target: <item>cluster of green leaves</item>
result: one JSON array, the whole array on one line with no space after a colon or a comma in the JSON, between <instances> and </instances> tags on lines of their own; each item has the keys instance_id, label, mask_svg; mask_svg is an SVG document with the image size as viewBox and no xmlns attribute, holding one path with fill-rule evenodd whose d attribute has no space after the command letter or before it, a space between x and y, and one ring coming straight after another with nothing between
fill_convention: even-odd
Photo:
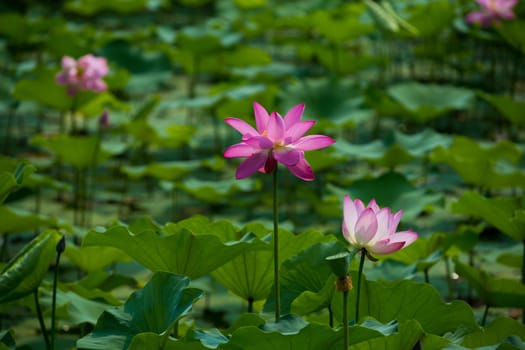
<instances>
[{"instance_id":1,"label":"cluster of green leaves","mask_svg":"<svg viewBox=\"0 0 525 350\"><path fill-rule=\"evenodd\" d=\"M403 211L402 226L418 231L420 238L411 246L366 267L360 307L363 317L350 323L351 349L523 349L525 327L514 319L525 307L525 272L523 252L525 241L523 73L519 65L525 53L524 4L516 5L516 18L485 29L465 23L464 15L478 5L443 0L346 2L341 0L293 2L232 0L129 1L77 0L48 5L30 1L0 5L0 54L3 59L0 83L4 155L0 159L0 320L0 349L14 349L30 344L24 328L37 329L35 314L43 310L44 329L53 305L49 270L61 271L56 311L63 348L96 349L311 349L343 347L342 298L325 258L347 249L340 233L343 194ZM312 132L330 135L338 141L332 147L306 154L316 174L316 182L303 183L284 172L279 173L281 305L284 316L277 324L267 320L274 307L271 247L269 177L259 174L242 181L233 180L235 160L224 161L222 151L240 137L221 120L234 116L253 123L252 101L283 114L294 104L306 103L305 119L317 119ZM77 57L91 52L109 59L108 92L82 92L72 99L54 80L62 55ZM54 267L55 248L62 234L67 237L65 261ZM220 304L228 292L243 310ZM111 126L98 125L97 119L107 110ZM351 291L348 312L353 315L357 296ZM357 266L353 261L350 274L355 282ZM209 314L226 313L219 322Z\"/></svg>"}]
</instances>

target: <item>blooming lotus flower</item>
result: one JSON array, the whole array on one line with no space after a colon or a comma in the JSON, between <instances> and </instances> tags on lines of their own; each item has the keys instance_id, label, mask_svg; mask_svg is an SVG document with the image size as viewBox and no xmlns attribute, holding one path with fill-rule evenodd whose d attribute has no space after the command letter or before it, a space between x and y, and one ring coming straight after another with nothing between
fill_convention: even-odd
<instances>
[{"instance_id":1,"label":"blooming lotus flower","mask_svg":"<svg viewBox=\"0 0 525 350\"><path fill-rule=\"evenodd\" d=\"M493 22L498 23L500 19L510 20L514 18L514 14L512 8L517 4L518 0L476 0L476 2L483 8L479 11L474 11L470 13L466 16L466 21L469 23L479 23L482 27L486 27L493 23Z\"/></svg>"},{"instance_id":2,"label":"blooming lotus flower","mask_svg":"<svg viewBox=\"0 0 525 350\"><path fill-rule=\"evenodd\" d=\"M61 61L62 69L56 76L56 82L61 85L65 85L67 88L68 95L72 96L76 95L79 90L90 90L98 92L106 91L107 85L102 79L108 72L109 70L106 59L102 57L97 57L91 54L88 54L81 57L77 60L69 56L64 56Z\"/></svg>"},{"instance_id":3,"label":"blooming lotus flower","mask_svg":"<svg viewBox=\"0 0 525 350\"><path fill-rule=\"evenodd\" d=\"M343 207L344 207L344 217L342 225L343 234L346 240L353 246L358 249L365 248L367 252L375 254L389 254L399 250L411 244L418 238L418 234L410 230L406 231L396 232L402 214L402 210L392 215L389 208L380 208L373 198L366 208L362 201L358 199L354 201L347 195L345 195Z\"/></svg>"},{"instance_id":4,"label":"blooming lotus flower","mask_svg":"<svg viewBox=\"0 0 525 350\"><path fill-rule=\"evenodd\" d=\"M292 107L283 119L279 113L273 112L269 114L259 103L253 102L256 125L256 129L242 120L235 118L225 118L227 123L242 134L242 142L231 146L223 153L226 158L247 158L241 163L236 172L236 179L243 179L257 172L270 173L275 170L278 162L286 166L295 176L306 181L311 181L315 178L312 170L304 155L305 151L320 149L328 146L335 142L332 138L322 135L316 135L302 136L315 124L314 120L300 121L306 105L300 104Z\"/></svg>"}]
</instances>

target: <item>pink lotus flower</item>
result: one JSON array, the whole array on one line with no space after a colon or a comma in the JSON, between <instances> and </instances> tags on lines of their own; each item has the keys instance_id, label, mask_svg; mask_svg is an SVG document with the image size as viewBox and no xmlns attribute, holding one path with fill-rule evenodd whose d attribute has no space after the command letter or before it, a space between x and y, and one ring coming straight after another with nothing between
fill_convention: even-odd
<instances>
[{"instance_id":1,"label":"pink lotus flower","mask_svg":"<svg viewBox=\"0 0 525 350\"><path fill-rule=\"evenodd\" d=\"M98 92L106 91L107 85L102 79L108 72L109 70L106 59L102 57L97 57L91 54L87 54L79 58L78 61L69 56L64 56L61 61L62 69L56 76L56 81L58 84L67 86L68 96L74 96L81 90L90 90Z\"/></svg>"},{"instance_id":2,"label":"pink lotus flower","mask_svg":"<svg viewBox=\"0 0 525 350\"><path fill-rule=\"evenodd\" d=\"M242 120L235 118L225 118L226 122L242 134L242 142L231 146L223 153L226 158L248 158L241 163L236 172L236 179L243 179L257 172L270 173L275 170L278 162L286 166L295 176L306 181L311 181L315 178L309 163L305 159L304 152L324 148L335 142L332 138L322 135L315 135L303 136L314 124L315 120L301 121L305 105L301 104L295 106L290 109L283 119L279 113L273 112L269 115L265 108L256 102L253 103L256 123L256 129Z\"/></svg>"},{"instance_id":3,"label":"pink lotus flower","mask_svg":"<svg viewBox=\"0 0 525 350\"><path fill-rule=\"evenodd\" d=\"M412 231L406 231L396 232L402 214L402 210L392 215L389 208L380 209L374 199L371 200L366 208L361 200L357 199L353 202L348 195L345 195L343 207L344 207L344 217L342 227L343 234L346 240L353 246L358 249L365 248L367 252L378 254L389 254L401 249L411 244L418 238L418 234Z\"/></svg>"},{"instance_id":4,"label":"pink lotus flower","mask_svg":"<svg viewBox=\"0 0 525 350\"><path fill-rule=\"evenodd\" d=\"M483 8L479 11L475 11L470 13L466 16L466 21L469 23L479 23L482 27L486 27L494 23L498 23L500 19L510 20L514 18L514 14L511 9L517 4L518 0L476 0L476 2Z\"/></svg>"}]
</instances>

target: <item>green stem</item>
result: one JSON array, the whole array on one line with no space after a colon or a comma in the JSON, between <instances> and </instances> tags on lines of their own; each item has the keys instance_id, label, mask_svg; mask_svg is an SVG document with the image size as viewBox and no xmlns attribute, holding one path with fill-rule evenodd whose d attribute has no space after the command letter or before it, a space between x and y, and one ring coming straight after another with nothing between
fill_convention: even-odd
<instances>
[{"instance_id":1,"label":"green stem","mask_svg":"<svg viewBox=\"0 0 525 350\"><path fill-rule=\"evenodd\" d=\"M483 316L481 322L481 326L485 326L487 317L488 316L489 306L490 308L489 304L486 304Z\"/></svg>"},{"instance_id":2,"label":"green stem","mask_svg":"<svg viewBox=\"0 0 525 350\"><path fill-rule=\"evenodd\" d=\"M254 299L250 297L250 299L249 297L247 301L248 303L248 313L253 313L253 307Z\"/></svg>"},{"instance_id":3,"label":"green stem","mask_svg":"<svg viewBox=\"0 0 525 350\"><path fill-rule=\"evenodd\" d=\"M523 240L523 250L522 259L522 263L521 274L522 272L521 280L522 284L525 284L525 240ZM523 308L522 317L522 323L524 323L525 325L525 308Z\"/></svg>"},{"instance_id":4,"label":"green stem","mask_svg":"<svg viewBox=\"0 0 525 350\"><path fill-rule=\"evenodd\" d=\"M50 348L50 343L46 328L44 323L42 311L40 305L38 293L38 289L37 287L34 291L34 297L36 310L41 330L42 334L44 338L46 349L49 350Z\"/></svg>"},{"instance_id":5,"label":"green stem","mask_svg":"<svg viewBox=\"0 0 525 350\"><path fill-rule=\"evenodd\" d=\"M429 272L428 269L424 269L424 273L425 281L426 283L430 284L429 276Z\"/></svg>"},{"instance_id":6,"label":"green stem","mask_svg":"<svg viewBox=\"0 0 525 350\"><path fill-rule=\"evenodd\" d=\"M357 288L356 304L355 313L355 322L358 323L359 317L359 308L360 300L361 282L364 263L366 256L366 249L362 247L361 252L361 256L358 273Z\"/></svg>"},{"instance_id":7,"label":"green stem","mask_svg":"<svg viewBox=\"0 0 525 350\"><path fill-rule=\"evenodd\" d=\"M61 242L58 243L57 248L57 253L54 272L53 289L52 299L51 332L51 350L54 350L56 327L56 298L58 279L60 257L64 249L65 248L60 248L60 244L64 242L65 237L61 237Z\"/></svg>"},{"instance_id":8,"label":"green stem","mask_svg":"<svg viewBox=\"0 0 525 350\"><path fill-rule=\"evenodd\" d=\"M273 215L274 237L274 282L275 304L275 322L279 321L280 317L280 297L279 274L279 266L278 247L279 249L278 240L278 213L277 206L278 202L277 197L277 167L273 173Z\"/></svg>"},{"instance_id":9,"label":"green stem","mask_svg":"<svg viewBox=\"0 0 525 350\"><path fill-rule=\"evenodd\" d=\"M333 315L333 311L331 305L331 303L329 303L327 309L328 307L329 319L329 325L332 329L333 327L333 319L334 321Z\"/></svg>"},{"instance_id":10,"label":"green stem","mask_svg":"<svg viewBox=\"0 0 525 350\"><path fill-rule=\"evenodd\" d=\"M348 312L348 296L349 292L344 290L343 295L343 346L343 350L347 350L349 346L349 341L348 336L349 331Z\"/></svg>"}]
</instances>

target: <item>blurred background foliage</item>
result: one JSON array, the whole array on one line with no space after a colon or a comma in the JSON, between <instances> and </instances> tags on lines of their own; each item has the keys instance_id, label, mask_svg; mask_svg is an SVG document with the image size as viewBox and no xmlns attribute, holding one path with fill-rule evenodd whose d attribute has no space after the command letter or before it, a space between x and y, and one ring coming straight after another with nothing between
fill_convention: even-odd
<instances>
[{"instance_id":1,"label":"blurred background foliage","mask_svg":"<svg viewBox=\"0 0 525 350\"><path fill-rule=\"evenodd\" d=\"M199 214L213 220L226 219L240 226L255 220L268 225L271 219L270 178L260 174L243 181L233 180L237 160L223 160L222 153L228 145L238 142L239 135L222 121L227 117L239 117L253 124L253 100L282 114L295 104L306 103L305 119L316 119L313 133L324 133L338 140L331 148L307 154L317 180L306 184L281 171L280 214L284 227L296 234L315 229L325 234L339 234L343 194L405 211L401 225L421 233L417 246L378 263L369 272L371 279L395 279L410 268L412 278L421 279L433 268L432 280L444 297L502 307L497 313L518 318L523 302L498 302L508 290L486 290L488 281L495 276L519 280L523 261L525 210L523 197L525 184L525 2L515 6L516 18L484 28L465 22L465 14L477 8L475 1L422 0L378 1L309 0L285 2L273 0L80 0L42 1L22 0L0 2L0 199L1 263L6 263L34 234L51 227L71 237L68 262L88 275L92 251L79 244L86 237L95 242L97 233L89 229L98 225L124 230L123 223L158 229L155 222L173 222ZM107 93L82 92L73 99L54 80L64 54L77 58L88 53L107 58L110 68ZM131 280L121 279L109 288L100 276L100 295L82 297L114 303L111 288L122 286L134 288L142 270ZM108 246L104 267L118 262L129 268L130 255ZM11 318L12 305L0 307L6 326L17 324L24 311ZM109 127L102 127L98 120L103 113L109 114ZM513 300L524 300L523 277L518 293ZM226 265L212 274L218 279L230 268ZM71 324L94 323L92 319L78 318ZM91 283L76 284L75 294ZM195 276L211 273L211 266ZM63 309L65 319L74 315Z\"/></svg>"}]
</instances>

